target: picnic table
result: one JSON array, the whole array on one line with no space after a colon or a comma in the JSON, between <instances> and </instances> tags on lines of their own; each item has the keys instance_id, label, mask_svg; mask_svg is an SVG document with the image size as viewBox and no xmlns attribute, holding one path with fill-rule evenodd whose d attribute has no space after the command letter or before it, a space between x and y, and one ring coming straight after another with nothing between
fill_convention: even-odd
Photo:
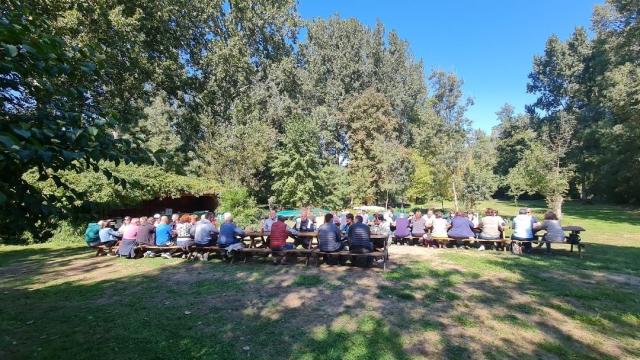
<instances>
[{"instance_id":1,"label":"picnic table","mask_svg":"<svg viewBox=\"0 0 640 360\"><path fill-rule=\"evenodd\" d=\"M367 254L354 254L346 251L333 253L325 253L313 248L314 245L318 246L318 231L312 232L300 232L295 235L290 235L290 239L293 236L306 238L310 239L308 248L285 250L281 252L282 254L293 253L302 254L307 257L307 264L312 256L318 260L319 255L325 255L329 256L333 255L350 256L370 256L383 258L383 268L386 269L386 263L388 259L388 245L387 240L389 236L382 234L371 234L370 239L373 244L374 251ZM245 254L262 254L267 255L272 252L267 247L266 239L270 234L270 232L262 231L247 231L242 240L248 242L248 247L242 250Z\"/></svg>"}]
</instances>

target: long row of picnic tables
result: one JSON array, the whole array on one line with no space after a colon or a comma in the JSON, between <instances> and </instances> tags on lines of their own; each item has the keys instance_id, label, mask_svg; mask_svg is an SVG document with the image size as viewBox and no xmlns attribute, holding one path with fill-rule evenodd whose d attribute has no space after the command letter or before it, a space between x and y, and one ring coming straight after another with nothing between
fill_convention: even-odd
<instances>
[{"instance_id":1,"label":"long row of picnic tables","mask_svg":"<svg viewBox=\"0 0 640 360\"><path fill-rule=\"evenodd\" d=\"M311 257L315 258L315 263L319 265L319 256L369 256L383 259L383 267L385 270L389 256L388 251L388 243L389 235L381 234L371 234L370 239L373 245L373 251L366 254L362 254L352 253L348 251L332 252L323 252L318 249L318 231L312 232L299 232L294 235L289 235L289 239L301 238L305 238L309 239L308 244L308 248L304 249L299 249L283 250L282 253L301 253L307 255L307 261ZM262 231L248 231L244 233L243 241L247 247L242 250L243 253L271 253L267 246L267 242L270 232Z\"/></svg>"}]
</instances>

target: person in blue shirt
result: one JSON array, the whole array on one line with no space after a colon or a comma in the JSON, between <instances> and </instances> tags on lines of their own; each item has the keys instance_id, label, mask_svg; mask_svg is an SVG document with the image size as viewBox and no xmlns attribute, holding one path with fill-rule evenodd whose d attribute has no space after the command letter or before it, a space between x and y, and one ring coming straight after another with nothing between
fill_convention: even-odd
<instances>
[{"instance_id":1,"label":"person in blue shirt","mask_svg":"<svg viewBox=\"0 0 640 360\"><path fill-rule=\"evenodd\" d=\"M223 215L224 221L219 230L219 235L217 244L219 248L225 249L230 246L236 244L241 244L239 237L243 237L245 234L243 230L236 226L233 220L232 214L227 212Z\"/></svg>"},{"instance_id":2,"label":"person in blue shirt","mask_svg":"<svg viewBox=\"0 0 640 360\"><path fill-rule=\"evenodd\" d=\"M162 216L159 223L156 227L156 231L155 238L156 246L164 247L172 245L171 241L172 237L172 232L171 227L169 224L169 218L166 216ZM166 252L162 254L162 258L171 258L171 254Z\"/></svg>"},{"instance_id":3,"label":"person in blue shirt","mask_svg":"<svg viewBox=\"0 0 640 360\"><path fill-rule=\"evenodd\" d=\"M110 227L109 228L110 220L102 220L98 222L100 226L99 236L101 244L105 246L110 247L116 244L116 243L122 235L122 234L115 230Z\"/></svg>"}]
</instances>

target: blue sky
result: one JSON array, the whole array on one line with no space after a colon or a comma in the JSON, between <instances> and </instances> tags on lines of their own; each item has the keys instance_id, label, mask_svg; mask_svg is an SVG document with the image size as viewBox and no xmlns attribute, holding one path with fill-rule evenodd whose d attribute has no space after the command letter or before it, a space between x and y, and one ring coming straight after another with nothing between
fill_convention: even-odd
<instances>
[{"instance_id":1,"label":"blue sky","mask_svg":"<svg viewBox=\"0 0 640 360\"><path fill-rule=\"evenodd\" d=\"M413 54L424 60L426 73L435 68L452 71L464 79L464 95L474 97L475 105L466 113L476 127L488 130L497 123L495 113L506 102L512 104L518 112L524 112L524 105L533 102L534 97L526 93L527 77L531 69L533 56L543 52L546 39L554 33L566 40L577 25L589 28L593 6L604 1L586 0L498 0L476 1L471 0L443 1L396 0L392 1L341 0L299 0L299 10L304 18L327 17L338 13L342 17L353 17L372 27L379 18L388 30L395 29L403 39L409 41Z\"/></svg>"}]
</instances>

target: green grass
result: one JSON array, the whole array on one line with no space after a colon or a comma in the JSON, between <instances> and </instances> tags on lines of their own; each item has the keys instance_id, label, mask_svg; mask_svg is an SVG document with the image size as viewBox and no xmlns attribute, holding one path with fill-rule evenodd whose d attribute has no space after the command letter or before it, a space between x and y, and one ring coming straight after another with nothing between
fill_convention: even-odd
<instances>
[{"instance_id":1,"label":"green grass","mask_svg":"<svg viewBox=\"0 0 640 360\"><path fill-rule=\"evenodd\" d=\"M585 226L584 240L588 244L582 260L566 250L555 249L553 255L515 256L505 252L462 250L430 250L430 257L399 259L392 249L392 266L388 272L338 267L273 266L259 259L236 265L216 260L195 264L178 259L127 260L114 258L96 258L80 243L73 247L72 242L27 246L0 246L0 359L192 358L197 359L317 359L522 358L595 359L640 357L640 218L639 211L607 205L583 205L569 202L563 223ZM504 201L480 204L498 208L504 216L515 213L516 207ZM525 203L541 215L545 205L540 202Z\"/></svg>"}]
</instances>

